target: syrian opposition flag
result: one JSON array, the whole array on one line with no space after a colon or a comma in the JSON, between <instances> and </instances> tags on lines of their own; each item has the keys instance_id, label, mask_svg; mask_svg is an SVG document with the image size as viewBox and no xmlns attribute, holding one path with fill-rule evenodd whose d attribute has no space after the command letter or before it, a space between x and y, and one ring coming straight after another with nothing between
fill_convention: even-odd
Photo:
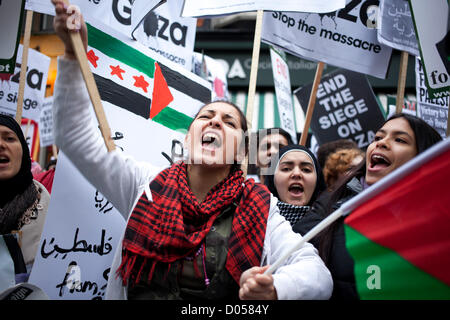
<instances>
[{"instance_id":1,"label":"syrian opposition flag","mask_svg":"<svg viewBox=\"0 0 450 320\"><path fill-rule=\"evenodd\" d=\"M345 220L346 245L355 262L355 274L357 289L361 299L450 299L450 164L450 139L446 139L424 154L403 166L397 177L386 177L395 181L388 187L379 186L379 193L355 208Z\"/></svg>"},{"instance_id":2,"label":"syrian opposition flag","mask_svg":"<svg viewBox=\"0 0 450 320\"><path fill-rule=\"evenodd\" d=\"M108 30L104 27L94 27L88 23L88 50L87 55L102 100L133 113L145 119L150 119L172 130L187 129L194 116L201 105L211 101L211 91L205 85L191 79L186 75L157 61L140 49L131 44L129 39L125 39L119 34L112 35L113 30Z\"/></svg>"}]
</instances>

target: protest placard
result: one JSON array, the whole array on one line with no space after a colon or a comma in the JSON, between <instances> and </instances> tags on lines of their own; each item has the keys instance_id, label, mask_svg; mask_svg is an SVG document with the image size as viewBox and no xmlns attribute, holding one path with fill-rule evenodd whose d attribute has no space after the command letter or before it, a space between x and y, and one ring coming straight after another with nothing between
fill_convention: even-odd
<instances>
[{"instance_id":1,"label":"protest placard","mask_svg":"<svg viewBox=\"0 0 450 320\"><path fill-rule=\"evenodd\" d=\"M425 77L425 83L428 88L428 94L431 99L450 95L450 62L449 58L450 26L448 22L449 16L449 5L447 0L431 0L427 1L413 0L409 0L409 2L413 18L416 33L420 48L420 56L422 61Z\"/></svg>"},{"instance_id":2,"label":"protest placard","mask_svg":"<svg viewBox=\"0 0 450 320\"><path fill-rule=\"evenodd\" d=\"M264 13L262 37L262 41L280 48L294 55L362 73L368 74L380 78L385 78L393 49L380 43L377 38L376 21L378 9L377 3L370 1L350 1L344 9L324 14L310 13L283 12L277 11Z\"/></svg>"},{"instance_id":3,"label":"protest placard","mask_svg":"<svg viewBox=\"0 0 450 320\"><path fill-rule=\"evenodd\" d=\"M22 19L23 17L24 0L19 1L15 0L5 0L0 2L0 31L1 29L0 38L0 74L4 73L9 74L14 73L17 51L20 40Z\"/></svg>"},{"instance_id":4,"label":"protest placard","mask_svg":"<svg viewBox=\"0 0 450 320\"><path fill-rule=\"evenodd\" d=\"M317 91L317 98L311 124L311 129L320 145L324 143L340 139L351 139L358 143L359 148L364 148L371 143L376 131L380 128L384 121L384 117L373 92L367 79L364 75L346 70L339 69L323 77ZM311 90L311 84L300 88L294 91L305 113Z\"/></svg>"},{"instance_id":5,"label":"protest placard","mask_svg":"<svg viewBox=\"0 0 450 320\"><path fill-rule=\"evenodd\" d=\"M291 85L290 82L289 70L284 53L271 48L270 51L274 80L276 99L280 117L281 124L281 128L287 131L291 136L293 141L296 143L297 139L294 116Z\"/></svg>"},{"instance_id":6,"label":"protest placard","mask_svg":"<svg viewBox=\"0 0 450 320\"><path fill-rule=\"evenodd\" d=\"M408 2L404 0L380 0L379 22L377 32L379 42L401 51L405 51L415 56L420 55L419 50L410 9Z\"/></svg>"},{"instance_id":7,"label":"protest placard","mask_svg":"<svg viewBox=\"0 0 450 320\"><path fill-rule=\"evenodd\" d=\"M45 95L46 85L50 63L50 58L43 54L33 49L29 49L28 58L28 68L26 73L24 94L23 107L23 117L39 122L39 118L41 109ZM0 113L7 114L13 117L16 115L20 73L23 48L21 44L18 49L17 58L13 75L9 80L2 80L0 84Z\"/></svg>"},{"instance_id":8,"label":"protest placard","mask_svg":"<svg viewBox=\"0 0 450 320\"><path fill-rule=\"evenodd\" d=\"M449 96L445 96L436 98L430 98L428 92L428 88L425 82L425 75L423 65L420 58L416 56L416 90L417 100L418 116L428 123L431 126L436 129L443 138L446 138L447 123L448 125Z\"/></svg>"},{"instance_id":9,"label":"protest placard","mask_svg":"<svg viewBox=\"0 0 450 320\"><path fill-rule=\"evenodd\" d=\"M53 97L51 96L46 98L45 97L41 110L40 117L38 126L39 128L41 147L46 147L51 145L54 143L53 130L53 112L52 108L53 104Z\"/></svg>"}]
</instances>

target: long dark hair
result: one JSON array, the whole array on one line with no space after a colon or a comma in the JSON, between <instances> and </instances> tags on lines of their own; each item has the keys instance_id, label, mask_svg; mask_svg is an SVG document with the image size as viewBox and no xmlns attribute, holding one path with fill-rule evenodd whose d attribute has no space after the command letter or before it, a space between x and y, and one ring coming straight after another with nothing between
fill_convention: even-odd
<instances>
[{"instance_id":1,"label":"long dark hair","mask_svg":"<svg viewBox=\"0 0 450 320\"><path fill-rule=\"evenodd\" d=\"M415 116L403 113L399 113L392 116L385 121L382 126L388 122L395 119L402 118L408 122L415 136L417 153L420 154L433 145L442 140L442 138L438 132L423 120ZM337 209L339 205L339 201L344 198L350 196L347 184L354 178L360 178L365 176L366 172L366 158L361 163L354 168L349 174L337 181L335 190L327 195L320 201L325 202L324 209L325 214L323 219ZM337 220L319 234L320 239L319 246L319 253L324 262L327 264L329 260L330 256L333 238L333 235L337 227Z\"/></svg>"}]
</instances>

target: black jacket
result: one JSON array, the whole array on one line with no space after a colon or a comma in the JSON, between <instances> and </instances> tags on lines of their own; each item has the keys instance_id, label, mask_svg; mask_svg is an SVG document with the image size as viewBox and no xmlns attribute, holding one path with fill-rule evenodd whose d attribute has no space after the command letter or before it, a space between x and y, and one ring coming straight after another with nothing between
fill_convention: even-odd
<instances>
[{"instance_id":1,"label":"black jacket","mask_svg":"<svg viewBox=\"0 0 450 320\"><path fill-rule=\"evenodd\" d=\"M359 298L356 289L354 273L354 263L352 258L346 248L345 242L344 223L344 216L335 222L330 229L325 230L310 241L319 251L332 275L334 284L331 300L354 300ZM323 193L313 205L311 211L301 220L292 227L294 231L304 235L328 215L328 208L331 194L327 193ZM357 178L354 178L347 183L343 194L339 200L332 205L332 209L336 210L345 202L362 191L362 186ZM325 242L329 242L329 252L325 247Z\"/></svg>"}]
</instances>

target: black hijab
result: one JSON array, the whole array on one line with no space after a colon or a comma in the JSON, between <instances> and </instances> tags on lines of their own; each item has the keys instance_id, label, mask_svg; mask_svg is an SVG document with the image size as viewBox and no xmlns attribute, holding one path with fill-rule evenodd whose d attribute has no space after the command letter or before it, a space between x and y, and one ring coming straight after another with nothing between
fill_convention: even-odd
<instances>
[{"instance_id":1,"label":"black hijab","mask_svg":"<svg viewBox=\"0 0 450 320\"><path fill-rule=\"evenodd\" d=\"M272 160L274 160L271 163L273 167L274 165L272 174L266 176L265 180L265 184L268 188L271 193L280 200L274 181L274 176L275 170L278 165L280 161L286 153L293 150L305 152L310 156L314 163L314 167L317 177L316 185L313 193L307 205L309 206L316 200L320 193L326 189L326 186L322 170L315 155L307 148L301 145L291 144L286 146L282 147Z\"/></svg>"},{"instance_id":2,"label":"black hijab","mask_svg":"<svg viewBox=\"0 0 450 320\"><path fill-rule=\"evenodd\" d=\"M0 180L0 208L4 207L4 205L12 200L15 196L24 192L30 185L33 181L33 177L31 171L31 161L29 149L24 136L21 128L14 118L9 116L0 114L0 125L8 128L15 132L15 133L19 139L22 146L22 160L21 167L18 173L13 177L9 179L5 180Z\"/></svg>"}]
</instances>

